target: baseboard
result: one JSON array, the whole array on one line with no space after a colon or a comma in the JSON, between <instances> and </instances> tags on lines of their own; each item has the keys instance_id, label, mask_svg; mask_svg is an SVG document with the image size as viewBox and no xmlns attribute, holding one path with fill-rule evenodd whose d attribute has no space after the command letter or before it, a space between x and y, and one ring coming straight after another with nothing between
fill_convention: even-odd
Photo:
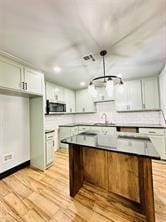
<instances>
[{"instance_id":1,"label":"baseboard","mask_svg":"<svg viewBox=\"0 0 166 222\"><path fill-rule=\"evenodd\" d=\"M16 166L2 173L0 173L0 179L2 179L18 171L19 170L20 170L30 165L30 160L27 161Z\"/></svg>"}]
</instances>

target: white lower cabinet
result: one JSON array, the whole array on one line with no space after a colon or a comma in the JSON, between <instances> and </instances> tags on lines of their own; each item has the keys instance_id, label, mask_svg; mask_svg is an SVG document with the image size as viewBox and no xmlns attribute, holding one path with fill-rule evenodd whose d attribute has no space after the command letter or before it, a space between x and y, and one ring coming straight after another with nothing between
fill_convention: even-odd
<instances>
[{"instance_id":1,"label":"white lower cabinet","mask_svg":"<svg viewBox=\"0 0 166 222\"><path fill-rule=\"evenodd\" d=\"M149 128L139 128L139 132L140 134L149 136L149 137L151 140L156 149L160 155L161 157L161 159L165 159L166 161L166 134L165 129L161 129Z\"/></svg>"},{"instance_id":2,"label":"white lower cabinet","mask_svg":"<svg viewBox=\"0 0 166 222\"><path fill-rule=\"evenodd\" d=\"M59 127L59 147L62 148L68 148L68 144L64 144L60 142L60 141L64 139L75 135L78 134L78 127L65 127L61 126L63 127Z\"/></svg>"},{"instance_id":3,"label":"white lower cabinet","mask_svg":"<svg viewBox=\"0 0 166 222\"><path fill-rule=\"evenodd\" d=\"M46 158L46 168L47 168L51 165L53 164L54 160L54 132L49 132L51 133L46 133L45 138L45 142L46 156L45 154Z\"/></svg>"},{"instance_id":4,"label":"white lower cabinet","mask_svg":"<svg viewBox=\"0 0 166 222\"><path fill-rule=\"evenodd\" d=\"M90 130L90 127L88 126L79 126L78 129L79 133L80 133Z\"/></svg>"}]
</instances>

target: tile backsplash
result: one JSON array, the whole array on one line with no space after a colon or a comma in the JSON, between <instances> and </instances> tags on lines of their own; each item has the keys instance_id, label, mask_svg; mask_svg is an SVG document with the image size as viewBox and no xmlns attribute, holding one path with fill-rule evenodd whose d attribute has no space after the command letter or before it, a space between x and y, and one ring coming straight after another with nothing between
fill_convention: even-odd
<instances>
[{"instance_id":1,"label":"tile backsplash","mask_svg":"<svg viewBox=\"0 0 166 222\"><path fill-rule=\"evenodd\" d=\"M104 122L104 119L102 119L102 114L105 113L107 114L108 121L113 123L130 124L134 123L143 124L164 124L164 120L161 113L158 111L131 112L116 112L115 107L115 103L113 102L109 102L105 103L97 103L97 113L93 114L81 115L77 115L74 117L74 121L77 122L100 122Z\"/></svg>"},{"instance_id":2,"label":"tile backsplash","mask_svg":"<svg viewBox=\"0 0 166 222\"><path fill-rule=\"evenodd\" d=\"M120 113L116 112L115 107L115 103L113 102L106 102L104 103L98 103L96 104L97 108L97 112L93 114L82 114L68 115L64 115L46 116L46 122L45 124L47 129L57 129L59 125L63 124L74 123L72 122L85 123L89 123L104 122L104 119L102 119L102 114L106 112L108 119L109 122L125 124L130 124L134 123L143 124L164 124L164 120L162 115L159 111L135 112L122 112Z\"/></svg>"}]
</instances>

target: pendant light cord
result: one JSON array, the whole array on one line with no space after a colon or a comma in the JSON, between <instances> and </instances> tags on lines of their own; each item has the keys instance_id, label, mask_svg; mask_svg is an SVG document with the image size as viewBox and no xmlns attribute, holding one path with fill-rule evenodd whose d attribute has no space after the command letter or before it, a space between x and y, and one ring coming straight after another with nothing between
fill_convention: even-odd
<instances>
[{"instance_id":1,"label":"pendant light cord","mask_svg":"<svg viewBox=\"0 0 166 222\"><path fill-rule=\"evenodd\" d=\"M104 78L104 82L106 82L105 77L105 59L103 54L103 66Z\"/></svg>"}]
</instances>

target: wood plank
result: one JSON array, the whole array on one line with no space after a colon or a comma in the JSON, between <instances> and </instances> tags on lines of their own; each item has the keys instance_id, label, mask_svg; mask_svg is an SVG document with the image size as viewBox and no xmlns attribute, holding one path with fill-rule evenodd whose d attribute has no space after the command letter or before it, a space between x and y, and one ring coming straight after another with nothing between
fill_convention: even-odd
<instances>
[{"instance_id":1,"label":"wood plank","mask_svg":"<svg viewBox=\"0 0 166 222\"><path fill-rule=\"evenodd\" d=\"M69 166L70 188L70 193L71 197L74 197L79 190L82 186L83 182L83 159L82 148L78 146L74 145L70 145L69 152Z\"/></svg>"},{"instance_id":2,"label":"wood plank","mask_svg":"<svg viewBox=\"0 0 166 222\"><path fill-rule=\"evenodd\" d=\"M140 185L140 189L141 205L144 207L142 208L146 216L147 222L155 222L155 218L154 201L153 183L152 174L152 163L150 158L145 158L141 157L143 158L139 158L139 173Z\"/></svg>"},{"instance_id":3,"label":"wood plank","mask_svg":"<svg viewBox=\"0 0 166 222\"><path fill-rule=\"evenodd\" d=\"M107 172L107 152L105 152L101 150L91 149L83 148L83 157L84 175L84 180L95 185L105 189L107 189L107 183L108 179Z\"/></svg>"},{"instance_id":4,"label":"wood plank","mask_svg":"<svg viewBox=\"0 0 166 222\"><path fill-rule=\"evenodd\" d=\"M22 217L27 213L29 209L28 208L20 197L13 193L11 193L9 194L4 197L5 202L11 207L11 208L16 214L17 215L21 217Z\"/></svg>"},{"instance_id":5,"label":"wood plank","mask_svg":"<svg viewBox=\"0 0 166 222\"><path fill-rule=\"evenodd\" d=\"M118 194L129 199L137 202L140 203L140 194L139 187L138 168L138 158L134 156L129 155L110 152L108 152L108 165L109 185L109 192L114 192L112 193Z\"/></svg>"}]
</instances>

